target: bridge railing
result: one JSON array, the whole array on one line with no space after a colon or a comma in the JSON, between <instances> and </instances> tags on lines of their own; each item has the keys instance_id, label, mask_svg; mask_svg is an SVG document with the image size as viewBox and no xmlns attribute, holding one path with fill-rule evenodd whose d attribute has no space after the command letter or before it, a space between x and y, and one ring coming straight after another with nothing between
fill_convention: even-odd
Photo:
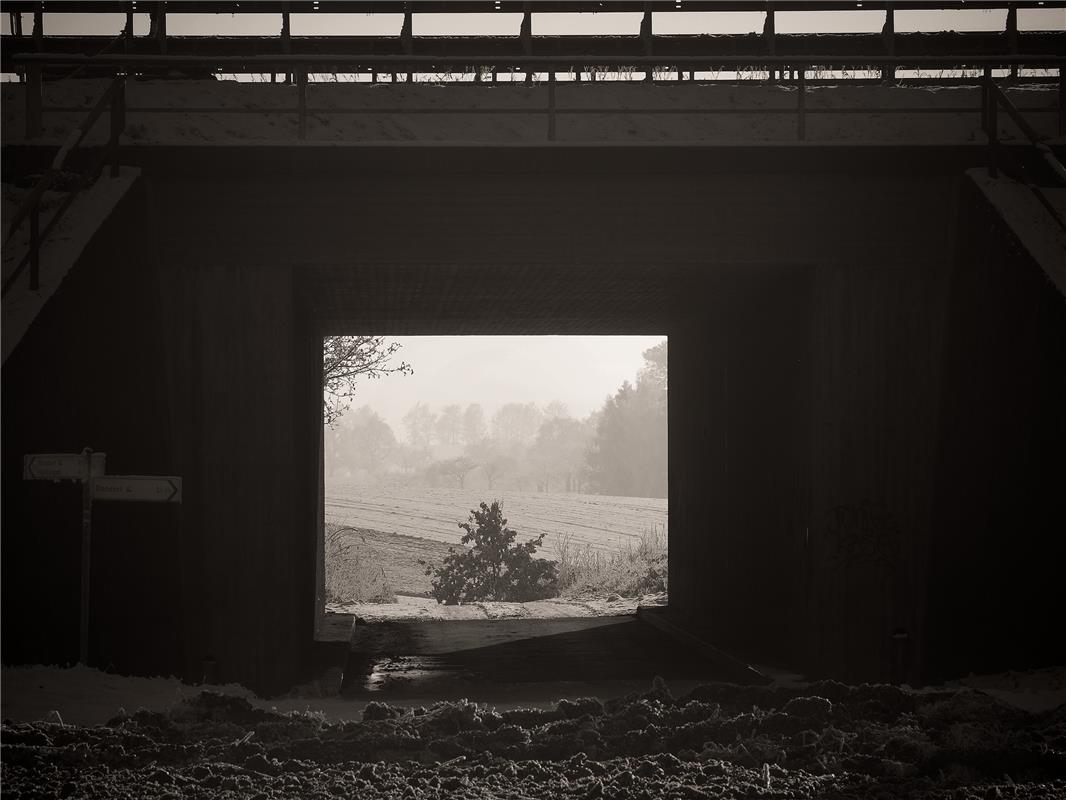
<instances>
[{"instance_id":1,"label":"bridge railing","mask_svg":"<svg viewBox=\"0 0 1066 800\"><path fill-rule=\"evenodd\" d=\"M183 113L190 109L179 107L126 108L125 81L128 76L165 69L181 70L289 72L296 76L296 108L195 108L199 113L295 113L299 138L306 139L309 114L437 113L480 114L545 114L547 141L557 140L557 119L566 115L635 113L709 115L743 113L755 115L795 115L797 141L805 141L807 117L822 113L897 114L979 113L982 128L988 136L990 168L995 175L1003 158L998 125L998 108L1003 107L1057 178L1065 175L1061 164L994 80L993 69L1028 68L1058 70L1059 108L1037 109L1045 113L1057 113L1059 134L1066 134L1066 115L1062 106L1066 95L1066 56L974 56L961 61L957 58L887 58L889 68L911 69L981 70L981 106L972 108L948 107L810 108L807 103L807 74L827 69L870 69L870 57L797 59L788 57L690 58L674 59L676 66L697 70L752 68L779 70L796 89L795 106L782 108L631 107L617 108L560 108L556 101L557 74L582 65L580 60L551 57L486 57L475 60L434 56L268 56L234 57L157 56L24 54L14 57L26 69L26 133L29 140L40 136L42 112L56 110L44 107L42 68L49 65L84 66L108 70L114 75L111 85L60 150L49 169L17 211L6 238L28 217L31 223L29 252L2 284L5 295L28 263L31 289L38 289L40 244L73 201L75 194L97 175L106 161L111 159L113 175L118 170L119 139L125 127L127 113ZM368 66L385 71L422 73L484 67L516 69L522 72L547 74L546 106L542 109L481 106L457 109L366 108L308 107L308 75ZM71 154L107 108L112 112L109 140L88 172L84 173L43 232L39 230L40 199L54 182ZM653 57L596 58L584 63L599 68L653 68L660 62ZM1037 186L1033 191L1058 222L1063 224L1044 194ZM878 58L875 67L885 67L886 59Z\"/></svg>"},{"instance_id":2,"label":"bridge railing","mask_svg":"<svg viewBox=\"0 0 1066 800\"><path fill-rule=\"evenodd\" d=\"M953 55L953 51L1013 53L1061 51L1061 38L1043 31L1025 30L1018 16L1038 9L1044 13L1065 7L1063 0L842 0L506 0L352 0L265 2L260 0L156 2L124 0L86 0L77 4L82 15L125 14L122 48L131 53L235 54L320 52L331 47L330 52L421 53L480 55L485 52L558 55L575 46L581 54L669 56L695 52L722 55L807 55L841 47L837 55L873 53L890 57L898 55ZM4 42L9 53L29 52L55 46L62 52L96 53L100 37L45 35L45 12L59 11L59 5L32 0L5 0L2 7L12 14L12 33ZM167 20L191 14L278 19L274 36L169 36ZM533 14L548 14L559 20L591 13L612 15L612 11L640 15L640 26L623 35L533 35ZM965 19L951 21L954 30L935 33L898 32L895 14L916 10L995 11L1003 13L1002 29L967 30ZM429 15L457 20L468 14L490 17L522 17L514 36L476 35L477 26L469 26L469 34L442 36L414 35L414 18ZM813 31L833 29L831 17L844 11L884 15L881 30L841 35L778 33L778 16L799 10L807 14ZM402 17L402 25L391 34L359 35L358 20L329 36L294 36L292 20L328 16L332 19L369 15ZM701 15L711 36L658 33L654 22L678 13ZM764 17L760 32L726 34L729 15L740 11ZM149 17L148 35L134 35L134 16ZM32 35L23 35L22 14L33 15ZM564 23L556 30L569 30ZM452 29L463 32L463 24Z\"/></svg>"},{"instance_id":3,"label":"bridge railing","mask_svg":"<svg viewBox=\"0 0 1066 800\"><path fill-rule=\"evenodd\" d=\"M998 112L1001 106L1037 152L1045 168L1059 186L1066 186L1066 168L1047 144L1042 140L1017 107L990 76L986 76L982 85L982 126L988 138L989 170L991 177L998 177L1002 163L1006 160L1010 160L1012 177L1025 183L1059 227L1066 231L1066 221L1052 203L1043 189L1030 176L1026 166L1011 154L1003 150L999 138Z\"/></svg>"},{"instance_id":4,"label":"bridge railing","mask_svg":"<svg viewBox=\"0 0 1066 800\"><path fill-rule=\"evenodd\" d=\"M989 78L994 70L1031 69L1058 70L1059 98L1066 97L1066 57L1045 55L891 58L820 56L802 59L780 56L716 58L701 56L675 57L669 66L681 70L712 72L758 69L783 75L773 83L796 89L793 107L624 107L560 107L556 100L557 75L576 70L654 70L662 64L656 57L591 57L586 60L548 56L486 56L473 60L466 57L370 55L357 56L329 55L215 56L164 56L23 54L13 57L30 77L26 85L26 138L37 138L41 129L41 114L47 111L74 111L79 109L44 106L41 70L46 66L91 67L117 75L156 74L170 70L179 74L252 73L286 73L295 75L296 105L290 108L219 108L131 107L129 113L165 113L169 112L287 114L295 115L299 139L306 139L308 115L444 113L445 109L401 107L313 107L308 104L309 75L350 72L367 69L421 75L484 69L513 70L524 75L546 75L546 103L538 112L544 115L547 141L556 140L558 118L575 115L607 115L623 113L655 115L718 115L725 114L782 115L795 117L797 141L805 141L808 116L823 114L980 114L983 121L985 104L978 107L883 107L831 108L810 106L807 101L811 79L832 70L943 70L947 71L978 70ZM537 114L539 109L480 105L469 108L447 108L448 114ZM1066 136L1066 111L1060 98L1059 107L1036 109L1037 113L1058 114L1058 132Z\"/></svg>"},{"instance_id":5,"label":"bridge railing","mask_svg":"<svg viewBox=\"0 0 1066 800\"><path fill-rule=\"evenodd\" d=\"M8 244L21 225L28 220L29 236L27 251L8 276L4 277L0 296L6 296L22 273L29 267L29 289L37 291L40 285L40 249L48 235L62 219L80 192L91 184L102 171L105 164L110 162L110 173L113 177L119 174L119 141L125 126L125 75L117 75L81 123L75 128L56 154L50 165L18 207L5 234L4 243ZM87 170L76 175L73 185L44 228L40 228L41 203L45 192L56 184L67 167L71 155L78 147L105 111L109 112L110 127L107 144L97 155ZM27 100L36 104L40 100Z\"/></svg>"}]
</instances>

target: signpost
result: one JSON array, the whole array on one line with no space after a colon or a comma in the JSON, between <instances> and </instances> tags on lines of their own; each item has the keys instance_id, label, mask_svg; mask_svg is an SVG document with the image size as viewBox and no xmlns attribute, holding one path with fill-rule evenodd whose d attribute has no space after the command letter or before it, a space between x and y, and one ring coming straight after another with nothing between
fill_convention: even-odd
<instances>
[{"instance_id":1,"label":"signpost","mask_svg":"<svg viewBox=\"0 0 1066 800\"><path fill-rule=\"evenodd\" d=\"M82 546L80 643L79 662L86 666L88 662L88 635L89 625L92 504L94 500L112 501L182 503L182 479L175 476L106 476L106 453L95 453L89 448L84 448L81 454L31 454L24 456L23 478L29 480L74 480L82 483Z\"/></svg>"},{"instance_id":2,"label":"signpost","mask_svg":"<svg viewBox=\"0 0 1066 800\"><path fill-rule=\"evenodd\" d=\"M108 476L94 478L91 480L93 500L160 502L180 503L182 499L182 486L180 477L137 476Z\"/></svg>"},{"instance_id":3,"label":"signpost","mask_svg":"<svg viewBox=\"0 0 1066 800\"><path fill-rule=\"evenodd\" d=\"M101 476L105 474L106 453L92 453L87 465L85 453L81 454L32 454L24 456L24 466L23 475L24 479L51 480L76 480L83 481L91 477Z\"/></svg>"}]
</instances>

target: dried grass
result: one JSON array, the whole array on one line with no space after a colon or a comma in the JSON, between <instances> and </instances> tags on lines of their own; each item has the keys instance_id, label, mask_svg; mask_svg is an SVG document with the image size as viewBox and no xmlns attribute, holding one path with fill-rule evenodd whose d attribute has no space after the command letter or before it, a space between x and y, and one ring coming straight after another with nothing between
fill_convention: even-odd
<instances>
[{"instance_id":1,"label":"dried grass","mask_svg":"<svg viewBox=\"0 0 1066 800\"><path fill-rule=\"evenodd\" d=\"M668 591L668 537L666 524L644 530L638 542L629 541L614 552L606 553L595 550L589 545L577 546L569 535L561 536L555 546L559 564L559 590L563 597L600 597L611 594L627 597L638 597L644 595Z\"/></svg>"},{"instance_id":2,"label":"dried grass","mask_svg":"<svg viewBox=\"0 0 1066 800\"><path fill-rule=\"evenodd\" d=\"M330 603L395 603L397 599L384 568L374 557L364 536L352 528L327 523L325 530L325 583L326 601Z\"/></svg>"}]
</instances>

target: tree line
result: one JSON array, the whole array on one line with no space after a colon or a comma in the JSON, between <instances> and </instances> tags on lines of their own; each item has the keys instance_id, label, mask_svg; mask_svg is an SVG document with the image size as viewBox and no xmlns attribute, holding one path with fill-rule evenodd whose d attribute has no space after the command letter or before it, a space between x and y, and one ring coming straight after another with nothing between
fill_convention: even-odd
<instances>
[{"instance_id":1,"label":"tree line","mask_svg":"<svg viewBox=\"0 0 1066 800\"><path fill-rule=\"evenodd\" d=\"M582 419L573 417L563 402L555 401L542 406L532 402L512 402L502 405L489 417L480 403L450 404L437 408L419 401L402 417L403 439L398 438L390 425L368 405L335 416L325 431L325 467L328 477L427 486L554 492L574 492L628 496L666 497L667 481L667 345L665 341L644 352L644 365L632 383L626 380L599 410Z\"/></svg>"}]
</instances>

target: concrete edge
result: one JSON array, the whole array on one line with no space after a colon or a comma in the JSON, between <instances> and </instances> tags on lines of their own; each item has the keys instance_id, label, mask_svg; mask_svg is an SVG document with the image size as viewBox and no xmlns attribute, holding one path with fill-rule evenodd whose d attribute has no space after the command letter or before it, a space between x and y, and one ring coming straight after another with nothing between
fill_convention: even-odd
<instances>
[{"instance_id":1,"label":"concrete edge","mask_svg":"<svg viewBox=\"0 0 1066 800\"><path fill-rule=\"evenodd\" d=\"M678 626L667 618L668 609L639 608L636 616L677 641L696 650L704 658L722 667L729 673L736 675L736 683L760 685L769 685L773 683L773 679L751 666Z\"/></svg>"}]
</instances>

